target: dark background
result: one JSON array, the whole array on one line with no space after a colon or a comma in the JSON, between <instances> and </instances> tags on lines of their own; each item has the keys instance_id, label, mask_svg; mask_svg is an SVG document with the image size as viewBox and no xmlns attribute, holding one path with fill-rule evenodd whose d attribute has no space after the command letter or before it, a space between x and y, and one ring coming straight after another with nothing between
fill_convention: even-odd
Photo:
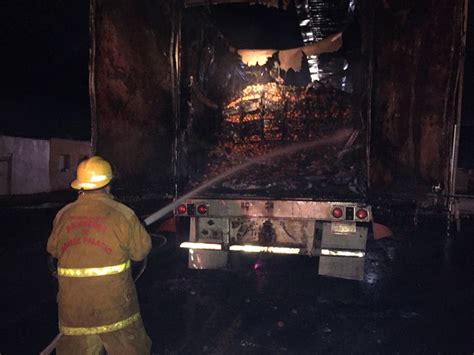
<instances>
[{"instance_id":1,"label":"dark background","mask_svg":"<svg viewBox=\"0 0 474 355\"><path fill-rule=\"evenodd\" d=\"M90 140L90 114L88 92L88 76L89 32L88 28L89 2L82 0L65 1L61 0L42 1L38 0L14 0L0 6L0 35L2 66L0 102L0 113L2 124L0 130L0 134L37 138L47 138L54 137Z\"/></svg>"}]
</instances>

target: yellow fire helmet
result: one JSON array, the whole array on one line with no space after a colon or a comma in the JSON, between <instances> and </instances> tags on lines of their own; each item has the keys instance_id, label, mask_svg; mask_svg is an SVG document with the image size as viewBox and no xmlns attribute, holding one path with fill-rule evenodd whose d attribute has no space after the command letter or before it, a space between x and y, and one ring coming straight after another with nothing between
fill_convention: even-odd
<instances>
[{"instance_id":1,"label":"yellow fire helmet","mask_svg":"<svg viewBox=\"0 0 474 355\"><path fill-rule=\"evenodd\" d=\"M71 188L78 190L92 190L101 188L107 185L111 181L113 177L111 165L105 160L99 156L93 156L88 159L81 162L77 169L76 179L71 183Z\"/></svg>"}]
</instances>

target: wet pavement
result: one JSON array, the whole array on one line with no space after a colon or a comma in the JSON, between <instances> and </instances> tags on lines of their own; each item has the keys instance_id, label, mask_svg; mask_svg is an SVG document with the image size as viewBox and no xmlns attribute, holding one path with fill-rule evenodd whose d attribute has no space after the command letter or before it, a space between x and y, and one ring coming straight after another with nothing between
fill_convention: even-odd
<instances>
[{"instance_id":1,"label":"wet pavement","mask_svg":"<svg viewBox=\"0 0 474 355\"><path fill-rule=\"evenodd\" d=\"M418 230L396 233L394 238L369 242L365 278L363 282L317 277L317 259L293 256L278 256L254 258L238 256L232 257L233 270L205 271L187 270L187 252L179 249L175 234L168 233L153 237L154 248L149 258L147 269L137 284L145 326L153 341L153 354L316 354L323 353L346 354L472 354L474 350L474 297L473 258L474 230L471 223L464 223L465 232L447 237L445 229L435 225L419 226ZM53 217L62 204L58 201L35 201L35 204L4 205L0 207L1 237L0 243L2 292L0 298L2 317L0 328L0 354L38 354L57 334L56 282L50 275L47 267L45 246ZM163 246L163 236L168 241Z\"/></svg>"}]
</instances>

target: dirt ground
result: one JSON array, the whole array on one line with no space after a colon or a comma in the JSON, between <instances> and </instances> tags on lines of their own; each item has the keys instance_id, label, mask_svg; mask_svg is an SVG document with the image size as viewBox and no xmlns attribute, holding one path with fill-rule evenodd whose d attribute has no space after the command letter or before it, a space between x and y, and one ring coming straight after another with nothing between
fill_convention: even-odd
<instances>
[{"instance_id":1,"label":"dirt ground","mask_svg":"<svg viewBox=\"0 0 474 355\"><path fill-rule=\"evenodd\" d=\"M465 223L465 232L447 236L446 230L434 225L425 225L407 235L397 235L393 238L369 242L364 281L358 282L317 276L317 260L305 257L285 256L232 257L233 270L187 270L187 252L179 249L175 234L165 233L166 245L161 237L154 236L154 247L149 257L147 269L137 283L144 323L153 342L153 354L315 354L324 353L345 354L349 353L378 354L473 354L474 347L474 285L472 273L474 244L472 223ZM58 199L46 202L34 201L3 205L0 210L0 222L3 230L0 242L2 291L0 298L2 321L0 328L0 351L1 355L20 354L37 354L57 335L56 282L48 272L45 247L53 217L63 203ZM139 209L142 214L149 206L142 205Z\"/></svg>"}]
</instances>

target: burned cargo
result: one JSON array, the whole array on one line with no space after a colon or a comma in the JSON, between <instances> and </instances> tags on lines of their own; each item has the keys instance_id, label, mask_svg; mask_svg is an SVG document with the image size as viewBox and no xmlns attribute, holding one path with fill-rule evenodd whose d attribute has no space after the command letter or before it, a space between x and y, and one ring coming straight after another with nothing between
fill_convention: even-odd
<instances>
[{"instance_id":1,"label":"burned cargo","mask_svg":"<svg viewBox=\"0 0 474 355\"><path fill-rule=\"evenodd\" d=\"M223 118L217 139L218 143L209 150L207 164L194 174L191 185L196 187L201 181L195 177L210 179L254 158L263 156L279 149L283 151L281 155L238 173L211 188L209 193L225 193L236 195L295 198L299 197L319 199L328 198L359 197L365 193L364 164L364 150L359 136L361 124L354 124L352 115L350 94L336 89L315 84L304 87L287 86L275 83L247 86L240 95L225 105L223 111ZM284 148L301 142L314 141L329 136L342 127L355 129L349 139L336 145L330 145L309 148L286 155Z\"/></svg>"}]
</instances>

